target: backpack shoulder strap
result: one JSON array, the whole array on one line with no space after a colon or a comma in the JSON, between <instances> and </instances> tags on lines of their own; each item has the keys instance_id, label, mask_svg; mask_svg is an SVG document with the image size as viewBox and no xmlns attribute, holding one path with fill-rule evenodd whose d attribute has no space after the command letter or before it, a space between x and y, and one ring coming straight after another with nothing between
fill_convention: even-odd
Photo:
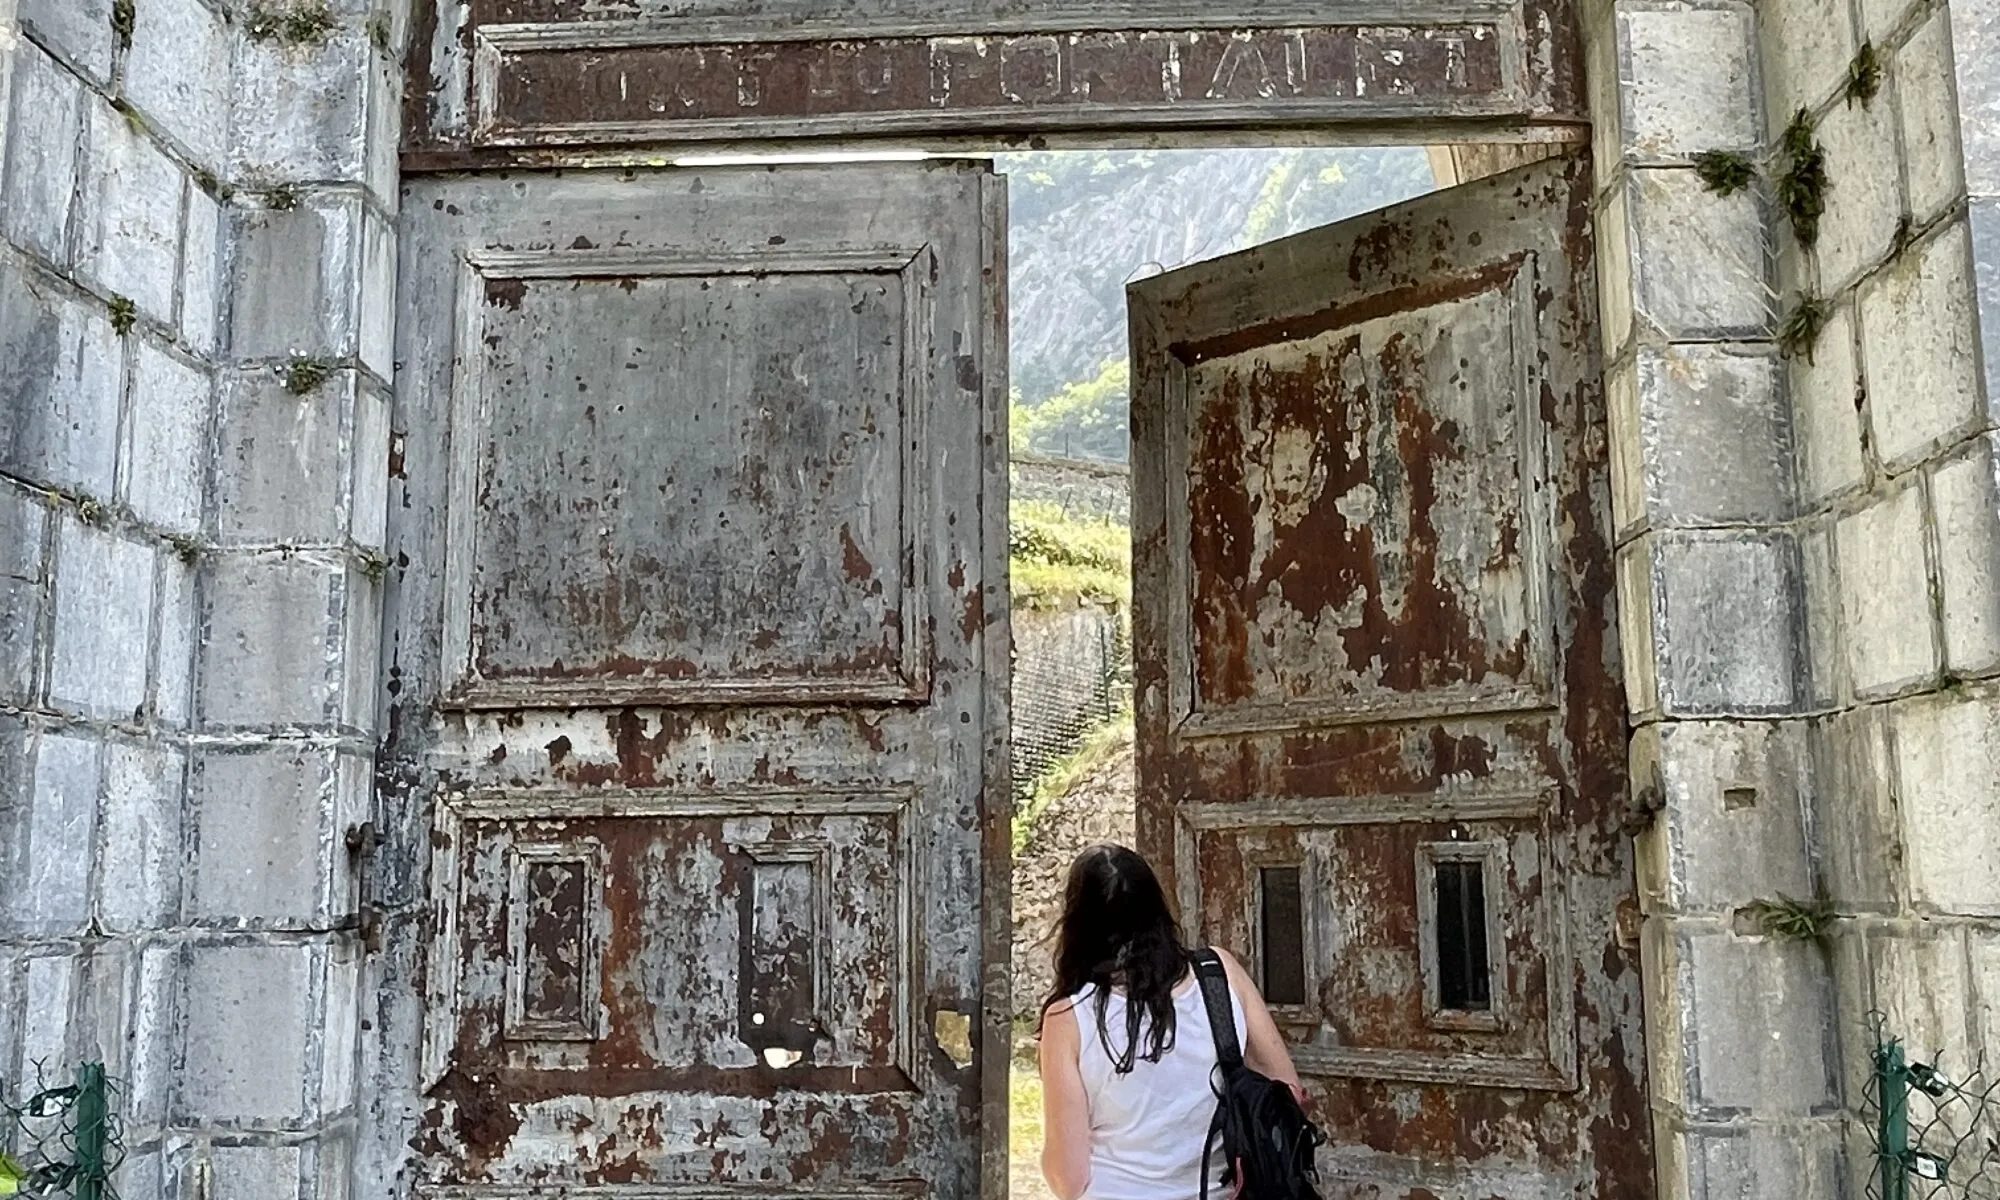
<instances>
[{"instance_id":1,"label":"backpack shoulder strap","mask_svg":"<svg viewBox=\"0 0 2000 1200\"><path fill-rule=\"evenodd\" d=\"M1222 962L1213 950L1204 948L1190 953L1190 960L1205 1001L1219 1066L1230 1068L1240 1065L1243 1061L1234 1022L1229 982Z\"/></svg>"}]
</instances>

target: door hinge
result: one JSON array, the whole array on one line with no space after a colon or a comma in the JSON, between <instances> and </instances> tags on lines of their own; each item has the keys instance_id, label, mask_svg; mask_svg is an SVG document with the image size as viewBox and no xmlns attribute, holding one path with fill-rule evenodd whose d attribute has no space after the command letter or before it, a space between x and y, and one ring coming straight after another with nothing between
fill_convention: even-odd
<instances>
[{"instance_id":1,"label":"door hinge","mask_svg":"<svg viewBox=\"0 0 2000 1200\"><path fill-rule=\"evenodd\" d=\"M381 948L382 912L372 901L371 879L374 853L381 840L373 821L366 821L348 827L344 838L357 895L356 909L349 919L365 952L375 952Z\"/></svg>"},{"instance_id":2,"label":"door hinge","mask_svg":"<svg viewBox=\"0 0 2000 1200\"><path fill-rule=\"evenodd\" d=\"M1656 765L1648 781L1634 788L1622 810L1620 817L1620 829L1629 836L1638 836L1650 828L1666 803L1664 781Z\"/></svg>"}]
</instances>

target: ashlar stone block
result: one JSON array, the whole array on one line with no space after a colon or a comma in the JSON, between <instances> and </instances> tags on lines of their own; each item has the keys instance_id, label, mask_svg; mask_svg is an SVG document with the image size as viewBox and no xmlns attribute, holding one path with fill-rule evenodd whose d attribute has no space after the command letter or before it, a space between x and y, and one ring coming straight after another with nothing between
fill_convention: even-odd
<instances>
[{"instance_id":1,"label":"ashlar stone block","mask_svg":"<svg viewBox=\"0 0 2000 1200\"><path fill-rule=\"evenodd\" d=\"M1932 475L1930 494L1938 546L1938 590L1940 595L1945 666L1958 675L1980 675L2000 668L2000 483L1996 483L1996 463L2000 450L1992 433L1976 439L1968 451L1936 467Z\"/></svg>"},{"instance_id":2,"label":"ashlar stone block","mask_svg":"<svg viewBox=\"0 0 2000 1200\"><path fill-rule=\"evenodd\" d=\"M239 177L292 181L362 182L366 163L368 81L373 51L360 19L348 20L318 42L294 47L237 33L232 102L232 168Z\"/></svg>"},{"instance_id":3,"label":"ashlar stone block","mask_svg":"<svg viewBox=\"0 0 2000 1200\"><path fill-rule=\"evenodd\" d=\"M1991 930L1979 930L1969 934L1969 964L1974 988L1972 1012L1976 1045L1986 1063L2000 1062L2000 935Z\"/></svg>"},{"instance_id":4,"label":"ashlar stone block","mask_svg":"<svg viewBox=\"0 0 2000 1200\"><path fill-rule=\"evenodd\" d=\"M145 945L140 952L132 1026L132 1043L125 1101L128 1122L143 1126L163 1122L169 1113L168 1102L174 1070L175 1033L183 963L182 948L168 941Z\"/></svg>"},{"instance_id":5,"label":"ashlar stone block","mask_svg":"<svg viewBox=\"0 0 2000 1200\"><path fill-rule=\"evenodd\" d=\"M1769 329L1772 316L1769 297L1766 229L1760 193L1753 189L1724 198L1709 191L1692 169L1635 169L1628 190L1636 314L1670 340L1757 339Z\"/></svg>"},{"instance_id":6,"label":"ashlar stone block","mask_svg":"<svg viewBox=\"0 0 2000 1200\"><path fill-rule=\"evenodd\" d=\"M118 426L123 368L123 348L107 317L95 307L70 298L54 283L0 261L0 364L0 411L16 415L0 432L0 467L32 482L108 500L112 496L118 453Z\"/></svg>"},{"instance_id":7,"label":"ashlar stone block","mask_svg":"<svg viewBox=\"0 0 2000 1200\"><path fill-rule=\"evenodd\" d=\"M1825 151L1828 183L1817 245L1820 268L1820 291L1834 295L1890 252L1904 209L1899 162L1896 152L1896 112L1889 85L1870 102L1839 103L1825 113L1815 131Z\"/></svg>"},{"instance_id":8,"label":"ashlar stone block","mask_svg":"<svg viewBox=\"0 0 2000 1200\"><path fill-rule=\"evenodd\" d=\"M357 393L352 444L352 494L351 537L363 548L378 552L386 545L386 525L388 513L389 459L391 435L391 403L387 394L374 387L361 387Z\"/></svg>"},{"instance_id":9,"label":"ashlar stone block","mask_svg":"<svg viewBox=\"0 0 2000 1200\"><path fill-rule=\"evenodd\" d=\"M1990 695L1962 696L1945 693L1915 698L1897 705L1892 720L1909 885L1912 902L1932 911L1975 916L2000 916L2000 699Z\"/></svg>"},{"instance_id":10,"label":"ashlar stone block","mask_svg":"<svg viewBox=\"0 0 2000 1200\"><path fill-rule=\"evenodd\" d=\"M79 224L78 263L81 275L102 290L131 299L142 312L169 328L175 323L175 283L180 264L184 180L179 167L108 102L93 100L86 108L86 144L88 155Z\"/></svg>"},{"instance_id":11,"label":"ashlar stone block","mask_svg":"<svg viewBox=\"0 0 2000 1200\"><path fill-rule=\"evenodd\" d=\"M16 47L7 125L9 132L0 177L0 236L58 265L67 265L66 229L73 205L83 90L77 79L33 44L25 42Z\"/></svg>"},{"instance_id":12,"label":"ashlar stone block","mask_svg":"<svg viewBox=\"0 0 2000 1200\"><path fill-rule=\"evenodd\" d=\"M199 687L201 717L210 725L259 728L324 725L333 716L337 641L333 636L334 582L341 567L304 553L216 553L205 559L208 587L208 630Z\"/></svg>"},{"instance_id":13,"label":"ashlar stone block","mask_svg":"<svg viewBox=\"0 0 2000 1200\"><path fill-rule=\"evenodd\" d=\"M1846 0L1766 0L1757 6L1765 88L1765 110L1773 141L1799 107L1815 108L1845 84L1846 72L1858 45Z\"/></svg>"},{"instance_id":14,"label":"ashlar stone block","mask_svg":"<svg viewBox=\"0 0 2000 1200\"><path fill-rule=\"evenodd\" d=\"M1895 768L1888 731L1889 719L1883 706L1867 705L1845 709L1811 723L1811 760L1814 766L1813 797L1817 860L1826 888L1844 912L1894 912L1901 906L1903 854L1900 818L1893 795Z\"/></svg>"},{"instance_id":15,"label":"ashlar stone block","mask_svg":"<svg viewBox=\"0 0 2000 1200\"><path fill-rule=\"evenodd\" d=\"M1657 767L1665 795L1665 808L1639 843L1641 884L1650 911L1726 914L1759 898L1779 894L1803 896L1812 894L1806 824L1811 778L1804 725L1796 722L1727 722L1695 720L1648 724L1634 734L1633 768L1643 780Z\"/></svg>"},{"instance_id":16,"label":"ashlar stone block","mask_svg":"<svg viewBox=\"0 0 2000 1200\"><path fill-rule=\"evenodd\" d=\"M199 629L199 612L196 589L196 573L193 564L182 560L179 552L160 560L161 578L153 688L155 716L172 725L185 725L191 716L193 676Z\"/></svg>"},{"instance_id":17,"label":"ashlar stone block","mask_svg":"<svg viewBox=\"0 0 2000 1200\"><path fill-rule=\"evenodd\" d=\"M168 927L178 919L185 855L182 837L182 799L187 757L178 747L115 742L106 747L102 846L102 860L106 865L98 884L97 916L106 933L121 934Z\"/></svg>"},{"instance_id":18,"label":"ashlar stone block","mask_svg":"<svg viewBox=\"0 0 2000 1200\"><path fill-rule=\"evenodd\" d=\"M86 926L90 913L90 877L100 782L100 744L90 738L48 733L35 739L25 807L16 809L14 831L3 854L9 861L9 925L15 932L32 937L74 936Z\"/></svg>"},{"instance_id":19,"label":"ashlar stone block","mask_svg":"<svg viewBox=\"0 0 2000 1200\"><path fill-rule=\"evenodd\" d=\"M71 516L63 518L58 531L49 692L51 704L94 717L130 720L144 707L147 697L147 672L151 643L156 552L152 547L91 527Z\"/></svg>"},{"instance_id":20,"label":"ashlar stone block","mask_svg":"<svg viewBox=\"0 0 2000 1200\"><path fill-rule=\"evenodd\" d=\"M213 169L221 166L228 144L231 93L230 44L227 25L219 13L198 0L146 0L136 6L131 45L124 67L124 96L173 139L198 163Z\"/></svg>"},{"instance_id":21,"label":"ashlar stone block","mask_svg":"<svg viewBox=\"0 0 2000 1200\"><path fill-rule=\"evenodd\" d=\"M1793 423L1797 440L1800 497L1807 506L1816 506L1832 496L1860 487L1867 480L1862 431L1862 385L1855 353L1853 312L1849 305L1834 307L1809 355L1798 355L1788 360Z\"/></svg>"},{"instance_id":22,"label":"ashlar stone block","mask_svg":"<svg viewBox=\"0 0 2000 1200\"><path fill-rule=\"evenodd\" d=\"M1906 922L1870 929L1865 942L1877 1009L1885 1016L1885 1028L1903 1040L1913 1059L1963 1071L1974 1059L1971 980L1965 928L1933 922ZM1914 1093L1911 1118L1916 1123L1929 1118L1925 1103Z\"/></svg>"},{"instance_id":23,"label":"ashlar stone block","mask_svg":"<svg viewBox=\"0 0 2000 1200\"><path fill-rule=\"evenodd\" d=\"M54 47L73 67L96 83L106 83L111 76L114 38L112 18L114 0L20 0L18 14L20 21L45 43Z\"/></svg>"},{"instance_id":24,"label":"ashlar stone block","mask_svg":"<svg viewBox=\"0 0 2000 1200\"><path fill-rule=\"evenodd\" d=\"M1648 524L1656 529L1679 525L1774 524L1790 519L1794 506L1792 433L1779 359L1773 352L1751 347L1681 345L1639 350L1636 365L1640 444Z\"/></svg>"},{"instance_id":25,"label":"ashlar stone block","mask_svg":"<svg viewBox=\"0 0 2000 1200\"><path fill-rule=\"evenodd\" d=\"M1596 200L1593 215L1593 229L1597 249L1600 335L1604 361L1617 360L1634 334L1636 273L1633 256L1634 236L1629 198L1631 188L1628 180L1626 186L1613 187Z\"/></svg>"},{"instance_id":26,"label":"ashlar stone block","mask_svg":"<svg viewBox=\"0 0 2000 1200\"><path fill-rule=\"evenodd\" d=\"M359 352L361 201L357 193L315 195L291 210L231 209L228 215L234 229L235 244L232 262L231 349L238 360L283 359L298 356L341 359Z\"/></svg>"},{"instance_id":27,"label":"ashlar stone block","mask_svg":"<svg viewBox=\"0 0 2000 1200\"><path fill-rule=\"evenodd\" d=\"M1948 9L1936 9L1894 56L1889 70L1901 121L1905 182L1910 210L1917 225L1927 225L1965 192L1965 169L1954 83Z\"/></svg>"},{"instance_id":28,"label":"ashlar stone block","mask_svg":"<svg viewBox=\"0 0 2000 1200\"><path fill-rule=\"evenodd\" d=\"M1832 997L1822 961L1809 944L1762 936L1741 937L1723 931L1683 933L1679 949L1681 1024L1684 1037L1690 1039L1688 1105L1691 1114L1757 1113L1761 1116L1805 1115L1828 1106L1835 1094Z\"/></svg>"},{"instance_id":29,"label":"ashlar stone block","mask_svg":"<svg viewBox=\"0 0 2000 1200\"><path fill-rule=\"evenodd\" d=\"M1620 642L1628 710L1637 717L1653 713L1660 708L1660 690L1655 638L1656 628L1653 566L1654 536L1648 536L1619 549L1616 557Z\"/></svg>"},{"instance_id":30,"label":"ashlar stone block","mask_svg":"<svg viewBox=\"0 0 2000 1200\"><path fill-rule=\"evenodd\" d=\"M1689 1177L1689 1195L1707 1200L1731 1200L1772 1197L1830 1197L1843 1195L1841 1126L1836 1119L1772 1125L1765 1124L1692 1130L1675 1136L1685 1138Z\"/></svg>"},{"instance_id":31,"label":"ashlar stone block","mask_svg":"<svg viewBox=\"0 0 2000 1200\"><path fill-rule=\"evenodd\" d=\"M199 833L192 914L199 922L252 926L313 927L325 922L334 854L328 825L334 787L334 752L292 743L283 743L249 752L214 750L199 757L193 791Z\"/></svg>"},{"instance_id":32,"label":"ashlar stone block","mask_svg":"<svg viewBox=\"0 0 2000 1200\"><path fill-rule=\"evenodd\" d=\"M195 945L187 956L185 995L200 1002L188 1003L174 1107L175 1119L191 1124L238 1122L253 1127L284 1127L304 1118L310 1036L319 1022L311 996L316 950L309 945L225 944Z\"/></svg>"},{"instance_id":33,"label":"ashlar stone block","mask_svg":"<svg viewBox=\"0 0 2000 1200\"><path fill-rule=\"evenodd\" d=\"M1623 119L1621 133L1626 154L1648 162L1686 158L1710 149L1752 150L1759 144L1758 105L1752 90L1754 71L1754 16L1749 4L1700 9L1619 6L1616 17L1618 36L1618 78Z\"/></svg>"},{"instance_id":34,"label":"ashlar stone block","mask_svg":"<svg viewBox=\"0 0 2000 1200\"><path fill-rule=\"evenodd\" d=\"M137 342L132 361L132 391L123 476L126 502L138 517L173 532L189 535L199 530L202 516L208 433L213 384L208 371L141 337Z\"/></svg>"},{"instance_id":35,"label":"ashlar stone block","mask_svg":"<svg viewBox=\"0 0 2000 1200\"><path fill-rule=\"evenodd\" d=\"M1844 619L1843 636L1849 675L1856 694L1864 698L1888 696L1934 681L1941 665L1938 634L1932 610L1921 491L1906 487L1836 523L1835 541Z\"/></svg>"},{"instance_id":36,"label":"ashlar stone block","mask_svg":"<svg viewBox=\"0 0 2000 1200\"><path fill-rule=\"evenodd\" d=\"M43 498L11 485L0 484L0 702L31 708L34 691L42 609L47 507Z\"/></svg>"},{"instance_id":37,"label":"ashlar stone block","mask_svg":"<svg viewBox=\"0 0 2000 1200\"><path fill-rule=\"evenodd\" d=\"M1938 445L1970 433L1983 417L1977 374L1978 352L1968 230L1963 222L1953 222L1939 234L1912 247L1860 290L1860 320L1869 417L1876 453L1890 470L1901 471L1930 454Z\"/></svg>"},{"instance_id":38,"label":"ashlar stone block","mask_svg":"<svg viewBox=\"0 0 2000 1200\"><path fill-rule=\"evenodd\" d=\"M1794 710L1803 692L1800 681L1802 616L1797 547L1790 533L1679 533L1655 535L1652 567L1654 646L1663 711L1677 715L1768 714Z\"/></svg>"},{"instance_id":39,"label":"ashlar stone block","mask_svg":"<svg viewBox=\"0 0 2000 1200\"><path fill-rule=\"evenodd\" d=\"M349 507L349 428L356 401L356 380L353 371L337 371L309 395L294 395L274 371L256 370L228 375L223 394L217 496L217 531L224 543L330 544L345 537Z\"/></svg>"},{"instance_id":40,"label":"ashlar stone block","mask_svg":"<svg viewBox=\"0 0 2000 1200\"><path fill-rule=\"evenodd\" d=\"M54 952L28 955L24 967L24 1011L19 1047L21 1068L31 1068L38 1062L63 1062L72 1058L74 1043L71 1036L75 1005L81 989L79 955L66 948ZM17 1105L38 1088L29 1082L27 1069L8 1083L12 1088Z\"/></svg>"},{"instance_id":41,"label":"ashlar stone block","mask_svg":"<svg viewBox=\"0 0 2000 1200\"><path fill-rule=\"evenodd\" d=\"M224 247L222 210L217 201L190 179L188 185L186 223L182 259L182 287L180 334L188 349L205 356L213 356L218 347L220 313L219 290Z\"/></svg>"},{"instance_id":42,"label":"ashlar stone block","mask_svg":"<svg viewBox=\"0 0 2000 1200\"><path fill-rule=\"evenodd\" d=\"M1842 705L1851 693L1851 683L1847 680L1840 587L1834 555L1832 521L1818 519L1798 529L1805 625L1807 693L1814 707L1823 708Z\"/></svg>"},{"instance_id":43,"label":"ashlar stone block","mask_svg":"<svg viewBox=\"0 0 2000 1200\"><path fill-rule=\"evenodd\" d=\"M214 1146L209 1153L214 1200L296 1200L300 1193L302 1149L295 1145Z\"/></svg>"}]
</instances>

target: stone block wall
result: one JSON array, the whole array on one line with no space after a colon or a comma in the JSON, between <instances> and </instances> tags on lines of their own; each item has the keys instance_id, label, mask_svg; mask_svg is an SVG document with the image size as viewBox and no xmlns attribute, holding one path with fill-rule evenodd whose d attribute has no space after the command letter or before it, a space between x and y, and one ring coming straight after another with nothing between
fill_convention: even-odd
<instances>
[{"instance_id":1,"label":"stone block wall","mask_svg":"<svg viewBox=\"0 0 2000 1200\"><path fill-rule=\"evenodd\" d=\"M345 831L368 819L375 735L378 599L390 440L386 403L391 351L401 0L0 0L0 1080L11 1097L92 1058L121 1080L128 1153L117 1187L126 1200L175 1195L293 1200L346 1196L354 1126L358 899Z\"/></svg>"},{"instance_id":2,"label":"stone block wall","mask_svg":"<svg viewBox=\"0 0 2000 1200\"><path fill-rule=\"evenodd\" d=\"M1861 1194L1873 1165L1856 1115L1867 1078L1871 1011L1923 1056L2000 1056L2000 701L2000 491L1996 491L1989 347L2000 322L2000 238L1986 234L2000 208L2000 156L1976 148L2000 137L2000 6L1989 0L1610 1L1590 6L1587 23L1600 181L1598 228L1626 673L1635 722L1633 777L1659 811L1640 843L1652 1068L1662 1197ZM1798 120L1824 155L1823 215L1809 249L1775 186L1795 162L1784 134ZM1758 903L1819 896L1837 912L1819 942L1774 935ZM1734 151L1760 168L1758 183L1726 197L1701 179L1696 155Z\"/></svg>"}]
</instances>

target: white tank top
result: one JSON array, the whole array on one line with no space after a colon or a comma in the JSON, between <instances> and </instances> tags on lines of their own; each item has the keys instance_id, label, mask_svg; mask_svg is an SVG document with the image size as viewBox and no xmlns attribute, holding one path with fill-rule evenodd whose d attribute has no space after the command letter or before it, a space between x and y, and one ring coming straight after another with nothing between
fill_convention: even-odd
<instances>
[{"instance_id":1,"label":"white tank top","mask_svg":"<svg viewBox=\"0 0 2000 1200\"><path fill-rule=\"evenodd\" d=\"M1079 1066L1088 1101L1091 1130L1091 1178L1082 1200L1198 1200L1203 1149L1218 1102L1210 1082L1216 1058L1208 1016L1198 983L1190 976L1175 997L1176 1029L1173 1045L1154 1063L1136 1055L1130 1073L1118 1074L1097 1027L1095 988L1087 988L1072 999L1080 1039ZM1107 998L1104 1026L1112 1048L1125 1049L1125 999L1114 990ZM1232 986L1229 997L1239 1045L1245 1037L1242 1005ZM1222 1164L1219 1151L1211 1157L1211 1197L1217 1196ZM1139 1046L1147 1046L1144 1022Z\"/></svg>"}]
</instances>

